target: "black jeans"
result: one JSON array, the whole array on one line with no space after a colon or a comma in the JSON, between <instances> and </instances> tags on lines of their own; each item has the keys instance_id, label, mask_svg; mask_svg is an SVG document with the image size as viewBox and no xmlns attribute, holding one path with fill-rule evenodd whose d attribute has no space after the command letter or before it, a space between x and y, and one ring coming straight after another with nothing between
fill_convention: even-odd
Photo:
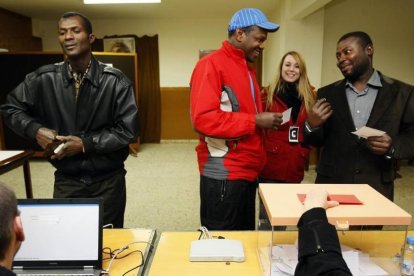
<instances>
[{"instance_id":1,"label":"black jeans","mask_svg":"<svg viewBox=\"0 0 414 276\"><path fill-rule=\"evenodd\" d=\"M103 198L104 211L103 224L113 224L114 228L123 228L124 220L124 214L126 203L126 198L125 171L121 171L115 175L105 180L93 183L87 184L71 179L60 176L55 178L54 192L53 197L56 198L96 198L100 197Z\"/></svg>"},{"instance_id":2,"label":"black jeans","mask_svg":"<svg viewBox=\"0 0 414 276\"><path fill-rule=\"evenodd\" d=\"M255 230L255 203L257 186L257 182L253 182L242 180L218 180L202 176L200 178L200 196L201 202L200 211L201 225L210 230Z\"/></svg>"}]
</instances>

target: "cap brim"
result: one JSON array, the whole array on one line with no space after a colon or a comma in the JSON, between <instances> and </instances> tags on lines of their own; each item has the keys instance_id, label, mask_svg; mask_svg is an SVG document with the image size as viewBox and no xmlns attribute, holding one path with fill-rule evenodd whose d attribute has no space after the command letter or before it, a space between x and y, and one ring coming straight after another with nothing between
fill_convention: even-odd
<instances>
[{"instance_id":1,"label":"cap brim","mask_svg":"<svg viewBox=\"0 0 414 276\"><path fill-rule=\"evenodd\" d=\"M257 26L269 32L273 32L277 31L280 27L280 25L270 22L265 22L263 23L257 24Z\"/></svg>"}]
</instances>

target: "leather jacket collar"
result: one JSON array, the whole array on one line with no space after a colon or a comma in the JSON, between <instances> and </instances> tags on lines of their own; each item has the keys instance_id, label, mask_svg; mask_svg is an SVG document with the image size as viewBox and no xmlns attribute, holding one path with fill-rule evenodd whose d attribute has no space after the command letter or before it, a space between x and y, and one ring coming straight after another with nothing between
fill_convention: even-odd
<instances>
[{"instance_id":1,"label":"leather jacket collar","mask_svg":"<svg viewBox=\"0 0 414 276\"><path fill-rule=\"evenodd\" d=\"M91 56L91 63L90 68L85 78L85 81L89 81L93 86L98 87L99 76L101 73L103 69L100 65L102 64L92 55ZM62 69L61 67L64 85L66 87L67 87L72 84L74 80L73 77L70 72L68 66L68 60L65 60L62 64Z\"/></svg>"}]
</instances>

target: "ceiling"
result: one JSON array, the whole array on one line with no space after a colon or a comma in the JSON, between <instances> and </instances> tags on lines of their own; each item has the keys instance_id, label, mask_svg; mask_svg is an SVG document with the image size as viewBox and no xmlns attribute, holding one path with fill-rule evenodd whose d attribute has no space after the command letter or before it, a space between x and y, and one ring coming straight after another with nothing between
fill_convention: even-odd
<instances>
[{"instance_id":1,"label":"ceiling","mask_svg":"<svg viewBox=\"0 0 414 276\"><path fill-rule=\"evenodd\" d=\"M169 18L180 18L184 17L189 18L230 17L236 11L241 8L248 7L253 7L258 8L267 13L271 12L276 6L279 0L164 0L159 4L123 4L87 5L83 4L83 0L0 0L0 7L32 18L47 20L57 20L65 11L77 11L83 13L91 19L128 19Z\"/></svg>"}]
</instances>

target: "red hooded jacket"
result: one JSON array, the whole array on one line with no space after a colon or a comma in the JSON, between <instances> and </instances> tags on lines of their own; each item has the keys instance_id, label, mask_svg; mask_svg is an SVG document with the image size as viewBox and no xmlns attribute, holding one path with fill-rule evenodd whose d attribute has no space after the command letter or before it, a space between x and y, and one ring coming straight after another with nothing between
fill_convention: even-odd
<instances>
[{"instance_id":1,"label":"red hooded jacket","mask_svg":"<svg viewBox=\"0 0 414 276\"><path fill-rule=\"evenodd\" d=\"M240 180L255 181L265 162L265 154L262 140L263 130L257 127L255 121L255 115L262 110L260 91L253 68L248 65L243 51L232 46L228 41L224 41L220 49L202 58L197 64L193 72L190 85L191 89L191 120L193 127L199 134L199 143L196 149L198 156L200 175L220 180Z\"/></svg>"},{"instance_id":2,"label":"red hooded jacket","mask_svg":"<svg viewBox=\"0 0 414 276\"><path fill-rule=\"evenodd\" d=\"M304 170L309 158L310 148L302 146L303 138L303 127L307 118L307 114L303 102L302 104L295 124L291 120L280 126L278 130L272 130L270 129L265 131L265 139L264 143L267 156L267 162L260 174L261 178L276 180L288 183L299 183L303 180L304 174ZM273 104L271 108L270 112L282 112L288 109L287 105L280 98L275 95L273 100ZM299 131L298 142L296 143L289 142L289 130L291 126L297 126Z\"/></svg>"}]
</instances>

